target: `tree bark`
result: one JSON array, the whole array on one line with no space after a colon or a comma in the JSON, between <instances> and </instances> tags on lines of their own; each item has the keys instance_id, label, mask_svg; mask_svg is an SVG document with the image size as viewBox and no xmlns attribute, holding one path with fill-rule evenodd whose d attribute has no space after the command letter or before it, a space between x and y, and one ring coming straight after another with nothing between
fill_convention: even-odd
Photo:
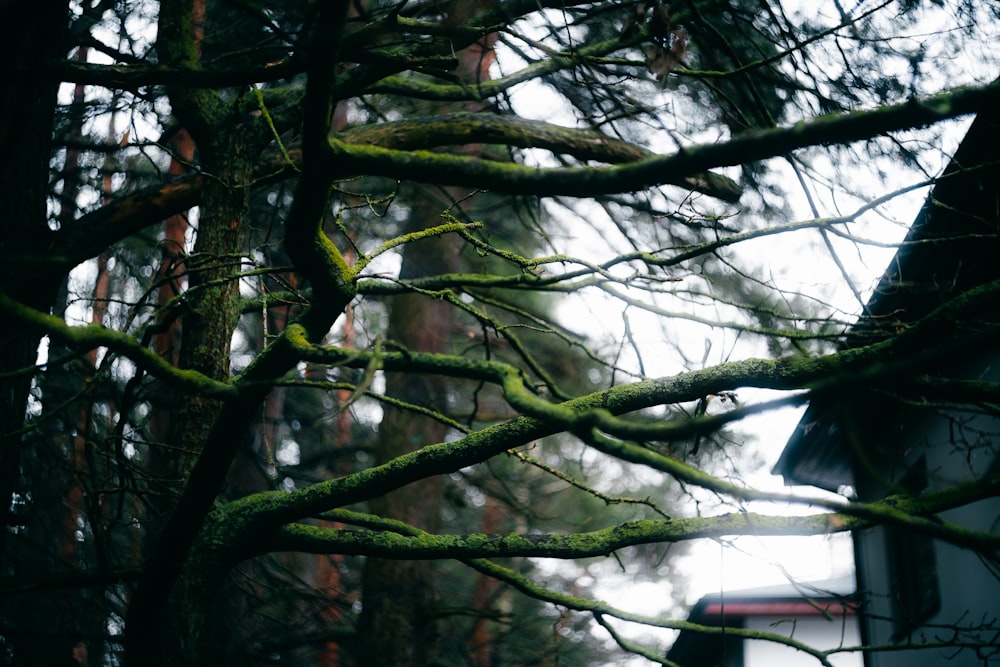
<instances>
[{"instance_id":1,"label":"tree bark","mask_svg":"<svg viewBox=\"0 0 1000 667\"><path fill-rule=\"evenodd\" d=\"M66 2L43 3L18 21L7 21L4 40L14 59L13 73L5 85L6 104L0 105L0 146L6 158L0 164L0 183L4 204L4 233L0 239L0 289L12 298L43 312L48 312L53 304L64 274L51 271L32 271L30 262L19 262L26 248L46 248L50 232L47 219L48 174L58 83L40 74L42 65L52 59L63 57L68 8ZM0 510L7 525L18 522L9 512L20 474L22 438L26 404L32 376L28 371L35 363L40 337L38 333L8 327L0 337L0 372L16 374L5 380L6 389L0 397ZM0 529L0 553L4 552L8 531Z\"/></svg>"},{"instance_id":2,"label":"tree bark","mask_svg":"<svg viewBox=\"0 0 1000 667\"><path fill-rule=\"evenodd\" d=\"M363 575L363 612L360 626L363 663L375 667L417 667L431 663L438 639L435 619L438 593L433 563L418 561L395 561L367 558ZM450 352L455 326L455 310L450 304L415 293L395 298L390 315L388 338L406 349L433 352ZM372 500L371 511L380 516L402 520L411 525L436 534L440 528L443 479L434 476ZM379 431L377 458L380 463L410 452L419 444L443 442L448 429L439 422L387 407ZM404 249L401 279L412 279L460 271L461 238L455 235L446 235L407 244ZM387 374L387 392L409 403L434 406L447 405L448 383L440 376ZM474 85L489 78L489 69L495 58L492 48L496 35L491 35L461 51L456 75L461 81ZM410 210L408 234L439 223L442 205L431 198L421 198ZM475 1L457 0L449 4L445 23L458 24L486 8ZM460 104L459 111L482 111L483 104ZM462 147L465 154L478 155L480 145Z\"/></svg>"},{"instance_id":3,"label":"tree bark","mask_svg":"<svg viewBox=\"0 0 1000 667\"><path fill-rule=\"evenodd\" d=\"M416 667L429 664L436 640L433 616L436 600L433 566L429 562L384 560L370 557L365 562L363 577L363 612L359 631L363 657L361 663L373 667ZM447 352L450 346L453 327L453 309L449 304L417 294L397 297L391 308L388 332L390 340L412 350ZM441 478L433 477L386 494L372 501L370 510L377 515L401 520L435 534L440 526ZM446 429L441 423L387 406L379 430L376 456L380 463L409 452L421 444L443 441ZM411 243L404 250L401 277L411 278L457 271L459 266L455 237L448 236ZM404 401L416 404L442 405L448 388L442 378L429 375L386 374L386 392ZM410 232L435 223L435 213L431 204L424 202L411 211Z\"/></svg>"}]
</instances>

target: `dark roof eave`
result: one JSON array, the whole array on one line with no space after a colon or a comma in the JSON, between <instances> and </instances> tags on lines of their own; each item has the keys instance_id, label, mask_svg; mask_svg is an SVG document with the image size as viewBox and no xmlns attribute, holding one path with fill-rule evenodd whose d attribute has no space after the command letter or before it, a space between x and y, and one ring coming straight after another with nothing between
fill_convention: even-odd
<instances>
[{"instance_id":1,"label":"dark roof eave","mask_svg":"<svg viewBox=\"0 0 1000 667\"><path fill-rule=\"evenodd\" d=\"M892 336L900 325L917 320L957 294L1000 277L1000 239L997 210L1000 185L1000 109L992 109L977 116L940 179L936 183L902 244L880 280L861 317L848 333L845 345L852 347L871 343ZM772 470L790 485L809 485L835 492L845 485L855 486L852 473L853 461L835 413L844 410L856 410L856 406L816 398L811 402Z\"/></svg>"}]
</instances>

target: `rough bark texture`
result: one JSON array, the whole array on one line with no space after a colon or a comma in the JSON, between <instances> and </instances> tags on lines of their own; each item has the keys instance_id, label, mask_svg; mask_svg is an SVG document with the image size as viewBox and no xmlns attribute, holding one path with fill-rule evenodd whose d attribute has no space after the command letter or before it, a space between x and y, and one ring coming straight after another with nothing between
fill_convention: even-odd
<instances>
[{"instance_id":1,"label":"rough bark texture","mask_svg":"<svg viewBox=\"0 0 1000 667\"><path fill-rule=\"evenodd\" d=\"M206 185L205 200L201 207L194 253L185 264L191 297L182 318L182 332L179 365L220 381L228 381L231 341L239 313L238 275L246 243L245 225L249 176L245 169L246 162L237 157L246 153L247 146L232 145L217 155L231 154L238 158L215 166L222 178ZM220 417L222 405L219 399L201 396L190 396L175 402L166 441L175 455L164 461L167 488L179 495L182 483L189 482L192 465L208 443ZM134 645L140 655L160 654L157 659L181 659L182 654L165 654L153 648L163 644L178 645L163 632L172 626L157 618L156 614L133 621L129 631L137 639ZM198 645L201 627L183 642L187 660L199 653ZM153 537L152 548L157 555L167 552L165 541L175 539L170 532ZM177 513L184 511L175 506L167 510L173 522L186 520ZM215 636L214 648L222 651L227 642ZM223 479L218 478L214 492L221 490ZM169 579L170 575L162 572L158 575ZM189 516L190 521L197 522L197 517ZM191 613L182 609L179 614Z\"/></svg>"}]
</instances>

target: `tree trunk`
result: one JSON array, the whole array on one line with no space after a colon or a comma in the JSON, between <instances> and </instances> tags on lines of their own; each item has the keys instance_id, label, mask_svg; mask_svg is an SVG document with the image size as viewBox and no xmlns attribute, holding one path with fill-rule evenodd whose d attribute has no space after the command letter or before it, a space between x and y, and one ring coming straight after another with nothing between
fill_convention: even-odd
<instances>
[{"instance_id":1,"label":"tree trunk","mask_svg":"<svg viewBox=\"0 0 1000 667\"><path fill-rule=\"evenodd\" d=\"M248 150L237 129L227 138L219 136L216 141L221 144L201 152L205 170L220 176L207 185L200 207L194 251L183 265L188 279L187 299L181 321L181 345L178 356L179 365L218 380L229 379L231 343L240 310L239 282L238 277L247 242L246 220L251 176L246 157ZM166 562L167 571L153 573L163 566L158 553L166 547L174 552L177 546L163 544L167 538L154 537L151 556L153 565L134 596L127 621L128 659L129 664L168 664L193 660L200 661L212 652L202 653L202 629L197 618L185 618L188 610L160 607L163 602L151 602L167 594L176 573L171 571L178 563ZM219 400L198 396L186 396L183 401L175 401L167 434L167 443L176 456L164 458L163 466L168 477L165 485L180 493L191 467L205 446L221 408ZM208 641L217 647L227 643L227 638L212 636ZM170 521L184 520L175 516Z\"/></svg>"},{"instance_id":2,"label":"tree trunk","mask_svg":"<svg viewBox=\"0 0 1000 667\"><path fill-rule=\"evenodd\" d=\"M51 142L56 105L57 83L37 70L51 59L63 57L68 10L67 2L43 3L19 19L6 22L4 42L14 61L13 72L5 84L6 103L0 106L0 148L6 157L0 164L0 187L4 204L4 233L0 239L0 289L13 298L46 313L51 308L64 275L50 268L35 275L28 272L31 262L20 264L17 258L34 249L45 248L49 231L47 220L48 169L52 148ZM19 519L9 514L20 474L24 418L32 374L23 372L5 379L5 389L0 396L0 508L6 525L16 524ZM40 338L37 333L6 327L0 339L0 372L24 371L34 365ZM0 533L0 554L4 553L8 531L5 527Z\"/></svg>"},{"instance_id":3,"label":"tree trunk","mask_svg":"<svg viewBox=\"0 0 1000 667\"><path fill-rule=\"evenodd\" d=\"M361 664L372 667L414 667L430 664L435 642L433 613L435 609L434 569L430 563L421 561L392 561L370 558L365 563L363 578L363 610L360 631L364 657ZM449 350L453 327L453 309L449 304L420 295L404 295L393 300L387 338L410 349L426 352L445 352ZM371 511L380 516L401 520L427 531L437 532L440 525L441 479L431 478L384 495L371 503ZM408 452L423 444L443 441L447 428L438 422L386 406L379 432L377 460L385 461ZM420 241L406 246L403 255L402 278L410 278L458 271L458 248L454 237L448 236ZM444 404L447 387L440 377L386 374L386 392L404 401L437 406ZM410 231L436 224L439 212L425 202L411 211Z\"/></svg>"},{"instance_id":4,"label":"tree trunk","mask_svg":"<svg viewBox=\"0 0 1000 667\"><path fill-rule=\"evenodd\" d=\"M363 612L360 626L363 663L375 667L427 666L435 653L437 595L433 563L421 561L390 561L368 558L363 572ZM449 352L456 324L452 305L417 294L397 297L392 304L387 338L409 349L427 352ZM371 511L381 516L401 520L429 532L437 533L441 522L442 480L436 476L385 495L372 502ZM422 445L444 441L447 429L442 423L387 407L379 431L377 459L384 462ZM407 279L460 271L460 237L448 235L405 245L401 277ZM410 403L438 406L446 405L448 388L443 379L417 375L400 376L387 373L386 392ZM489 68L496 58L492 50L494 35L461 51L456 75L471 85L489 79ZM425 197L412 205L407 233L440 223L441 211L449 204ZM458 24L485 8L486 3L457 0L448 6L446 23ZM480 104L461 104L460 110L480 111ZM454 105L441 105L435 112L455 111ZM477 153L479 146L466 146L464 152ZM453 198L461 202L461 194Z\"/></svg>"},{"instance_id":5,"label":"tree trunk","mask_svg":"<svg viewBox=\"0 0 1000 667\"><path fill-rule=\"evenodd\" d=\"M49 231L47 212L52 136L58 84L37 71L45 62L65 56L66 3L45 3L17 21L8 21L5 41L15 62L5 87L8 103L0 106L0 147L7 158L0 165L0 186L4 203L4 233L0 239L0 291L44 313L52 308L67 275L66 270L20 260L47 246ZM30 445L24 440L26 409L40 338L36 333L8 327L0 338L0 372L5 373L4 390L0 395L0 513L4 517L0 531L0 559L7 575L29 578L34 574L66 570L73 562L59 560L76 554L75 531L66 534L67 524L80 508L79 499L71 495L69 508L63 502L74 477L71 469L75 447L67 432L54 441L36 431ZM4 632L6 659L11 665L73 664L75 637L59 633L74 626L79 596L72 591L6 598L0 602L0 614L8 625ZM64 167L64 195L70 201L76 191L74 155L68 150ZM54 503L45 508L46 498ZM15 532L7 526L20 526Z\"/></svg>"}]
</instances>

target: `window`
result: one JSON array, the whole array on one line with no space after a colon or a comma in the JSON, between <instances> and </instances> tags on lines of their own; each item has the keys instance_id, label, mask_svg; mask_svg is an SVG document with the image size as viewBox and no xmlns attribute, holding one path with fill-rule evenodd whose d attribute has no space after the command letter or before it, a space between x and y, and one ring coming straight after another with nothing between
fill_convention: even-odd
<instances>
[{"instance_id":1,"label":"window","mask_svg":"<svg viewBox=\"0 0 1000 667\"><path fill-rule=\"evenodd\" d=\"M887 526L891 591L895 603L894 628L894 640L902 639L937 612L941 603L933 538L927 535L902 526ZM927 486L927 474L926 461L922 456L900 482L901 491L913 494L921 493Z\"/></svg>"}]
</instances>

